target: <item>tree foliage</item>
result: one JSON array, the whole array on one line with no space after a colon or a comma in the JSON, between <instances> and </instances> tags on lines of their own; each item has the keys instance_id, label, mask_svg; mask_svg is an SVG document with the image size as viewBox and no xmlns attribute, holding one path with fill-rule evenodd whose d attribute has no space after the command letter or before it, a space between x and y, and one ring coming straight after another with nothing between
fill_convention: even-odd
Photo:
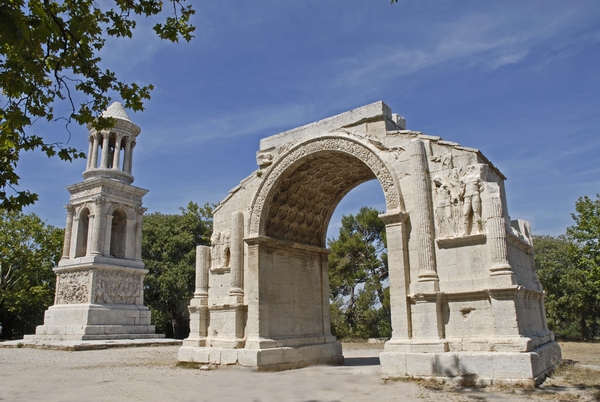
<instances>
[{"instance_id":1,"label":"tree foliage","mask_svg":"<svg viewBox=\"0 0 600 402\"><path fill-rule=\"evenodd\" d=\"M209 245L212 232L212 208L208 203L201 207L191 201L186 208L181 208L182 215L167 215L156 212L145 216L143 221L142 256L146 267L149 271L145 278L144 285L145 304L151 309L153 323L159 332L171 337L182 339L189 335L189 316L187 308L194 291L195 275L195 251L197 245Z\"/></svg>"},{"instance_id":2,"label":"tree foliage","mask_svg":"<svg viewBox=\"0 0 600 402\"><path fill-rule=\"evenodd\" d=\"M143 110L143 101L149 98L152 85L142 86L120 80L113 71L101 69L99 53L105 45L106 37L132 37L137 17L149 17L161 14L163 7L162 0L116 0L110 5L100 4L92 0L7 0L0 3L0 209L17 210L36 201L38 195L18 188L20 178L15 171L22 151L40 149L50 157L55 156L69 161L86 155L61 143L47 143L42 137L26 132L36 120L54 121L64 119L67 125L72 121L81 124L92 124L98 129L108 127L113 123L112 119L93 118L106 109L111 99L109 94L114 92L125 102L125 106L135 111ZM195 28L188 22L195 11L182 0L170 0L171 13L164 21L156 24L153 29L161 39L177 42L180 38L190 41ZM67 115L55 115L55 103L66 100L68 110Z\"/></svg>"},{"instance_id":3,"label":"tree foliage","mask_svg":"<svg viewBox=\"0 0 600 402\"><path fill-rule=\"evenodd\" d=\"M3 336L7 338L20 338L25 334L34 332L36 326L42 324L44 311L53 304L55 285L55 275L52 268L56 266L61 258L64 230L45 224L39 217L34 214L25 215L21 213L4 211L0 210L0 321L3 327Z\"/></svg>"},{"instance_id":4,"label":"tree foliage","mask_svg":"<svg viewBox=\"0 0 600 402\"><path fill-rule=\"evenodd\" d=\"M579 199L576 203L576 213L572 214L575 224L567 229L566 236L553 237L549 236L534 236L536 266L540 280L547 294L546 307L549 327L557 333L590 341L600 335L600 196L593 200L586 196Z\"/></svg>"},{"instance_id":5,"label":"tree foliage","mask_svg":"<svg viewBox=\"0 0 600 402\"><path fill-rule=\"evenodd\" d=\"M357 215L343 216L338 238L327 242L331 252L329 256L329 264L332 329L333 333L340 338L351 337L365 338L390 336L391 332L389 298L389 289L384 285L388 278L388 271L385 234L385 224L378 216L380 212L368 207L362 207Z\"/></svg>"}]
</instances>

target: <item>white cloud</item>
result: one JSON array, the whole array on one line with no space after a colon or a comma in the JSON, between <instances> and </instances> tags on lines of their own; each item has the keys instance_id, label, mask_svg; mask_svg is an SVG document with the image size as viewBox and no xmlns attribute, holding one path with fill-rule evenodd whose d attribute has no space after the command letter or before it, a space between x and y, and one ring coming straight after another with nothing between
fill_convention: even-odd
<instances>
[{"instance_id":1,"label":"white cloud","mask_svg":"<svg viewBox=\"0 0 600 402\"><path fill-rule=\"evenodd\" d=\"M199 115L193 116L192 122L185 122L178 126L173 126L154 129L144 145L144 153L160 151L169 152L171 146L182 147L180 146L192 147L204 141L216 138L228 138L265 132L265 136L275 134L280 130L290 129L300 125L309 123L314 112L314 107L304 104L283 104L278 106L268 105L238 113L228 110L211 117L207 115ZM177 143L173 145L170 139L175 132L178 137Z\"/></svg>"},{"instance_id":2,"label":"white cloud","mask_svg":"<svg viewBox=\"0 0 600 402\"><path fill-rule=\"evenodd\" d=\"M520 63L526 59L533 47L542 42L549 41L567 31L572 31L581 20L581 16L574 10L564 13L537 13L526 15L515 15L513 10L498 13L497 9L487 13L472 14L447 23L427 27L431 30L415 35L419 39L410 43L404 41L372 48L358 57L336 61L337 67L343 70L337 81L337 85L346 85L367 84L413 73L441 64L456 63L468 68L484 68L494 70L507 65ZM406 29L421 29L418 27L407 27Z\"/></svg>"}]
</instances>

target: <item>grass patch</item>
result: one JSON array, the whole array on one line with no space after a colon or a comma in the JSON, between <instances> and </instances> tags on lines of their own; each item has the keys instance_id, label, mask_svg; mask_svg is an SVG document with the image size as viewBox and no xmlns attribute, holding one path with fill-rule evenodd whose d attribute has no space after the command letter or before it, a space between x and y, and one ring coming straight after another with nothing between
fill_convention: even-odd
<instances>
[{"instance_id":1,"label":"grass patch","mask_svg":"<svg viewBox=\"0 0 600 402\"><path fill-rule=\"evenodd\" d=\"M600 392L600 371L575 365L560 365L555 371L552 376L548 381L549 385L557 385L564 386L566 385L589 388L594 388Z\"/></svg>"}]
</instances>

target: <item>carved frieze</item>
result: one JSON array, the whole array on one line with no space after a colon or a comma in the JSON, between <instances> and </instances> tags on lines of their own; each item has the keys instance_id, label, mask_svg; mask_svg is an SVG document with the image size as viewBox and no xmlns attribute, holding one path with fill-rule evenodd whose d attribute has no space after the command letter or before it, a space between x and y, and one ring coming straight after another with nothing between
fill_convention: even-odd
<instances>
[{"instance_id":1,"label":"carved frieze","mask_svg":"<svg viewBox=\"0 0 600 402\"><path fill-rule=\"evenodd\" d=\"M103 189L103 193L127 199L138 202L141 202L142 198L139 196L129 192L127 192L113 188L109 187L104 187Z\"/></svg>"},{"instance_id":2,"label":"carved frieze","mask_svg":"<svg viewBox=\"0 0 600 402\"><path fill-rule=\"evenodd\" d=\"M124 272L114 271L97 271L93 295L94 303L111 304L135 304L137 298L141 296L141 275Z\"/></svg>"},{"instance_id":3,"label":"carved frieze","mask_svg":"<svg viewBox=\"0 0 600 402\"><path fill-rule=\"evenodd\" d=\"M102 193L103 194L110 195L126 199L137 202L142 202L142 197L132 193L109 187L102 187L98 186L93 188L87 189L82 190L71 195L71 199L76 199L98 194Z\"/></svg>"},{"instance_id":4,"label":"carved frieze","mask_svg":"<svg viewBox=\"0 0 600 402\"><path fill-rule=\"evenodd\" d=\"M57 276L56 304L81 304L89 302L89 291L90 271L78 271L76 272L69 272L59 273Z\"/></svg>"},{"instance_id":5,"label":"carved frieze","mask_svg":"<svg viewBox=\"0 0 600 402\"><path fill-rule=\"evenodd\" d=\"M99 194L103 188L99 187L95 187L93 188L85 189L81 191L74 193L71 195L71 199L83 198L84 197L92 195Z\"/></svg>"}]
</instances>

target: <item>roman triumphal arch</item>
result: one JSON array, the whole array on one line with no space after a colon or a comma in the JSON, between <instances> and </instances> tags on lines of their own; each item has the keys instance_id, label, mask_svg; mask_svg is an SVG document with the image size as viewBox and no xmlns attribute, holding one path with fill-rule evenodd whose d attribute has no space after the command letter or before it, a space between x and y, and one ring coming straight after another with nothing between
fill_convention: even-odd
<instances>
[{"instance_id":1,"label":"roman triumphal arch","mask_svg":"<svg viewBox=\"0 0 600 402\"><path fill-rule=\"evenodd\" d=\"M383 375L460 378L481 383L541 381L560 360L560 349L546 323L542 289L534 270L532 238L528 222L510 219L507 208L503 175L480 151L405 128L405 121L380 101L318 122L263 139L257 154L258 169L234 188L215 210L212 245L197 248L196 291L189 307L192 332L179 351L179 360L218 365L236 364L270 370L325 363L334 364L344 362L340 345L330 333L327 228L335 207L348 192L361 183L375 179L382 185L387 210L380 216L386 224L393 334L380 357Z\"/></svg>"}]
</instances>

